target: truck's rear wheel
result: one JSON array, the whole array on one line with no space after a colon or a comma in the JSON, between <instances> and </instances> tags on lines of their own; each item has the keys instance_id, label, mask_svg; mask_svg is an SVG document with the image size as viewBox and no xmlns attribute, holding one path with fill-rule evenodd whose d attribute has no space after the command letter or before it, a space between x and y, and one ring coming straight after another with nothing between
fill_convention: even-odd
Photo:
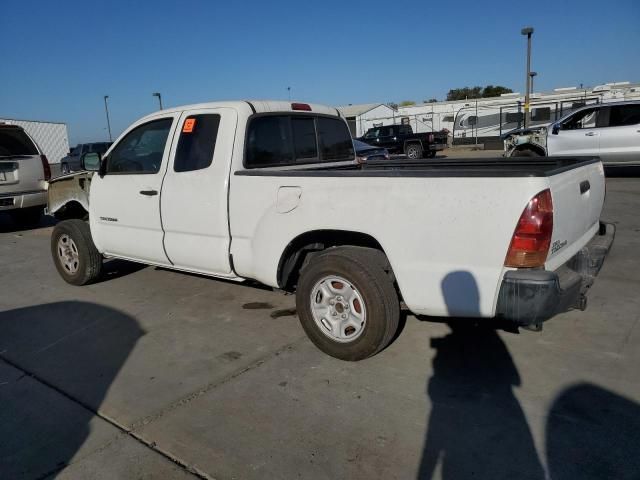
<instances>
[{"instance_id":1,"label":"truck's rear wheel","mask_svg":"<svg viewBox=\"0 0 640 480\"><path fill-rule=\"evenodd\" d=\"M410 144L406 147L405 152L408 158L413 159L418 159L422 158L423 154L423 150L420 144Z\"/></svg>"},{"instance_id":2,"label":"truck's rear wheel","mask_svg":"<svg viewBox=\"0 0 640 480\"><path fill-rule=\"evenodd\" d=\"M398 329L399 317L399 301L391 279L381 266L378 251L355 247L339 247L330 249L312 258L301 271L296 294L297 311L303 328L310 339L318 348L329 355L343 360L356 361L372 356L387 346Z\"/></svg>"},{"instance_id":3,"label":"truck's rear wheel","mask_svg":"<svg viewBox=\"0 0 640 480\"><path fill-rule=\"evenodd\" d=\"M66 282L75 285L84 285L92 282L100 276L102 269L102 257L95 246L91 237L89 226L86 222L76 219L61 221L54 228L51 239L51 250L54 263L59 273Z\"/></svg>"}]
</instances>

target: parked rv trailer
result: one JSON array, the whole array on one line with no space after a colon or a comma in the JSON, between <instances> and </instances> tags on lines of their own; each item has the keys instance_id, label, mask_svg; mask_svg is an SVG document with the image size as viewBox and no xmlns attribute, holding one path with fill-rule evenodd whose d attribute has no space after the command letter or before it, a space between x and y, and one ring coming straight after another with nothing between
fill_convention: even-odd
<instances>
[{"instance_id":1,"label":"parked rv trailer","mask_svg":"<svg viewBox=\"0 0 640 480\"><path fill-rule=\"evenodd\" d=\"M339 108L347 119L354 136L361 136L370 128L401 123L411 125L415 133L448 130L454 143L494 143L497 148L502 148L500 136L512 130L523 127L524 111L524 96L519 93L503 94L499 97L427 103L393 109L386 105L372 106L361 113L357 105ZM531 97L531 126L548 124L586 105L616 101L640 99L640 84L631 84L627 82L619 82L590 88L560 88L548 93L534 93Z\"/></svg>"}]
</instances>

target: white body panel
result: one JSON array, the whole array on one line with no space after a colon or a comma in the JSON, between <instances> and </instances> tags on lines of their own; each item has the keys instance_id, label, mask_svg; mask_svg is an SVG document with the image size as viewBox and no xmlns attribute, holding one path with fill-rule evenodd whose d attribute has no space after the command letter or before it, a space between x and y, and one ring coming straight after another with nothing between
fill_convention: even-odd
<instances>
[{"instance_id":1,"label":"white body panel","mask_svg":"<svg viewBox=\"0 0 640 480\"><path fill-rule=\"evenodd\" d=\"M382 247L391 264L404 301L415 314L493 317L500 284L505 271L504 261L516 223L531 197L550 187L554 203L554 222L570 225L554 230L554 239L567 240L566 248L549 257L549 266L556 265L567 252L579 250L592 237L604 196L604 181L600 164L590 164L553 177L455 177L341 176L339 172L328 176L235 175L243 170L244 145L248 118L254 113L248 102L219 102L163 111L138 121L126 132L157 117L175 117L158 175L96 175L91 186L90 218L95 244L104 254L216 276L254 279L278 288L278 269L284 250L297 237L311 231L334 230L363 233L374 238ZM173 161L183 121L188 115L213 112L222 114L212 165L193 172L174 172ZM256 112L291 112L289 102L251 102ZM469 275L474 279L480 306L465 300ZM593 186L586 200L580 196L579 183L587 178ZM311 105L313 113L336 115L335 108ZM148 188L161 190L161 196L141 197L137 191ZM443 293L444 285L457 292L454 303ZM117 147L120 137L107 154Z\"/></svg>"},{"instance_id":2,"label":"white body panel","mask_svg":"<svg viewBox=\"0 0 640 480\"><path fill-rule=\"evenodd\" d=\"M547 136L547 148L549 156L597 156L599 153L599 129L594 129L561 130L556 134L551 134Z\"/></svg>"},{"instance_id":3,"label":"white body panel","mask_svg":"<svg viewBox=\"0 0 640 480\"><path fill-rule=\"evenodd\" d=\"M624 164L629 163L640 164L640 124L634 125L600 128L599 131L599 155L604 163L609 164Z\"/></svg>"}]
</instances>

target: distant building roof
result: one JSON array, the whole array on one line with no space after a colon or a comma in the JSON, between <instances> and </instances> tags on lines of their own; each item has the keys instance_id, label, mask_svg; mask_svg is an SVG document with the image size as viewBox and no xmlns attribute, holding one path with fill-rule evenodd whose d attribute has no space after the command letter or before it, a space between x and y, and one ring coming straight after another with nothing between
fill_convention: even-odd
<instances>
[{"instance_id":1,"label":"distant building roof","mask_svg":"<svg viewBox=\"0 0 640 480\"><path fill-rule=\"evenodd\" d=\"M360 115L369 111L383 104L381 103L370 103L368 104L362 104L342 106L337 107L340 112L346 117L352 117Z\"/></svg>"}]
</instances>

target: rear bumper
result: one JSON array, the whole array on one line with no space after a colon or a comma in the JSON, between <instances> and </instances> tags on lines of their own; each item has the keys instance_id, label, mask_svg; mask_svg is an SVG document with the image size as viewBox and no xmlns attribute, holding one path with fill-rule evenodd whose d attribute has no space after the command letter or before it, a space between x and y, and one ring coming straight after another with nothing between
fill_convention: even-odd
<instances>
[{"instance_id":1,"label":"rear bumper","mask_svg":"<svg viewBox=\"0 0 640 480\"><path fill-rule=\"evenodd\" d=\"M539 270L513 270L505 273L500 290L496 307L496 316L510 320L524 326L534 325L538 326L544 321L560 313L577 308L584 310L586 306L586 294L603 264L615 237L615 225L601 222L599 231L587 245L564 265L555 271Z\"/></svg>"},{"instance_id":2,"label":"rear bumper","mask_svg":"<svg viewBox=\"0 0 640 480\"><path fill-rule=\"evenodd\" d=\"M446 144L434 143L433 143L428 145L428 149L431 151L438 151L443 150L445 149L447 145Z\"/></svg>"},{"instance_id":3,"label":"rear bumper","mask_svg":"<svg viewBox=\"0 0 640 480\"><path fill-rule=\"evenodd\" d=\"M36 191L20 192L4 194L0 194L0 212L32 207L40 206L44 207L47 203L47 190L38 190Z\"/></svg>"}]
</instances>

